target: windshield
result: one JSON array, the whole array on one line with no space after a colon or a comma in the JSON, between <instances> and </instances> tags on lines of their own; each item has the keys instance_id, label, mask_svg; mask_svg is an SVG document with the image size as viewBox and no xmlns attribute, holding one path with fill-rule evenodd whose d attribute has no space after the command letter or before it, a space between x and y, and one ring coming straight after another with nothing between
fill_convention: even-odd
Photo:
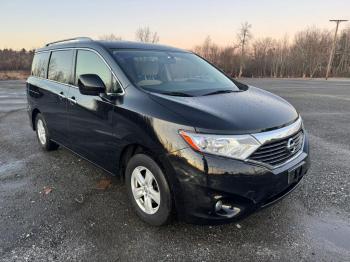
<instances>
[{"instance_id":1,"label":"windshield","mask_svg":"<svg viewBox=\"0 0 350 262\"><path fill-rule=\"evenodd\" d=\"M180 52L175 52L147 50L112 50L114 57L119 65L129 78L135 85L148 91L177 96L197 96L214 94L240 91L231 79L230 79L217 69L204 60L192 53Z\"/></svg>"}]
</instances>

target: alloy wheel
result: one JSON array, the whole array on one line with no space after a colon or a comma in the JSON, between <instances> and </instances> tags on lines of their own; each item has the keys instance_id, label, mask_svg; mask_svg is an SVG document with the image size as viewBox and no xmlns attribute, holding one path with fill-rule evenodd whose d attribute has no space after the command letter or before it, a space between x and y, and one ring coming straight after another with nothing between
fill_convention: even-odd
<instances>
[{"instance_id":1,"label":"alloy wheel","mask_svg":"<svg viewBox=\"0 0 350 262\"><path fill-rule=\"evenodd\" d=\"M131 187L133 196L137 204L144 213L152 215L156 213L160 207L160 203L161 199L160 194L159 187L155 177L152 172L143 166L137 166L133 171L131 177Z\"/></svg>"},{"instance_id":2,"label":"alloy wheel","mask_svg":"<svg viewBox=\"0 0 350 262\"><path fill-rule=\"evenodd\" d=\"M37 124L37 132L39 140L42 145L45 145L46 141L46 132L43 121L40 119L38 119Z\"/></svg>"}]
</instances>

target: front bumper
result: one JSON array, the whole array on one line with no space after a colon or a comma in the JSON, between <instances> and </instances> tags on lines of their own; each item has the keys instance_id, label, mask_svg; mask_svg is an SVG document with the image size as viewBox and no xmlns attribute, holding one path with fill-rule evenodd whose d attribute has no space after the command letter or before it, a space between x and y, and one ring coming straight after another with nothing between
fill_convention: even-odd
<instances>
[{"instance_id":1,"label":"front bumper","mask_svg":"<svg viewBox=\"0 0 350 262\"><path fill-rule=\"evenodd\" d=\"M203 155L196 152L189 148L175 152L167 156L167 173L173 173L172 178L173 189L177 211L180 218L186 221L195 223L222 222L233 221L248 215L255 211L268 206L278 201L295 189L307 172L310 166L309 151L309 145L307 135L305 135L305 141L301 154L291 161L275 169L270 169L265 166L253 163L212 155ZM215 205L219 199L225 204L236 208L239 212L234 214L223 212L217 212ZM289 170L300 166L298 178L290 182L288 178Z\"/></svg>"}]
</instances>

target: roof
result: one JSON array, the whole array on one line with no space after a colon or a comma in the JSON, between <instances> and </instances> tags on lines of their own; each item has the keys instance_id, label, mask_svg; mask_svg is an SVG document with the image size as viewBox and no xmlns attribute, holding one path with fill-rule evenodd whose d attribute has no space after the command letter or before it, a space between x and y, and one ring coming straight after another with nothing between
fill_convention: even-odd
<instances>
[{"instance_id":1,"label":"roof","mask_svg":"<svg viewBox=\"0 0 350 262\"><path fill-rule=\"evenodd\" d=\"M125 41L114 41L94 40L84 37L79 38L69 39L46 44L48 45L35 51L41 51L52 50L60 48L64 48L91 47L104 47L108 49L131 49L154 50L171 51L184 52L188 52L188 51L177 48L172 47L163 45L155 44L141 42Z\"/></svg>"}]
</instances>

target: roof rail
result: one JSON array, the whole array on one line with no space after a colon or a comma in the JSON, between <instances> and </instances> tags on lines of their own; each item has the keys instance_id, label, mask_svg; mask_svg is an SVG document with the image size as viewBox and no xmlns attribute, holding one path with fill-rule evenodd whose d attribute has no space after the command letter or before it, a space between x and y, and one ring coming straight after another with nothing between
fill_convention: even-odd
<instances>
[{"instance_id":1,"label":"roof rail","mask_svg":"<svg viewBox=\"0 0 350 262\"><path fill-rule=\"evenodd\" d=\"M48 43L45 45L46 47L52 45L65 42L76 41L81 41L85 40L92 41L92 39L88 37L75 37L77 38L73 38L61 40Z\"/></svg>"}]
</instances>

